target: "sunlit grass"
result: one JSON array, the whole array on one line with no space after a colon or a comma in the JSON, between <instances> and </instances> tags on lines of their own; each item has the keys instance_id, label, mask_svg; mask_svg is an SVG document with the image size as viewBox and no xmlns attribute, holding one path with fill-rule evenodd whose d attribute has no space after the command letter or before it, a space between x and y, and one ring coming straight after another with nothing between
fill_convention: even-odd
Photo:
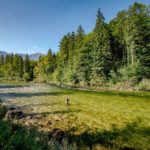
<instances>
[{"instance_id":1,"label":"sunlit grass","mask_svg":"<svg viewBox=\"0 0 150 150\"><path fill-rule=\"evenodd\" d=\"M57 87L51 87L47 85L38 84L37 86L36 84L28 87L20 87L12 89L10 88L2 93L0 94L4 97L9 99L4 104L8 106L12 105L22 110L28 114L33 116L33 121L30 122L31 124L39 127L39 129L48 131L54 128L58 128L64 131L73 130L73 135L79 135L84 132L87 131L91 133L106 132L104 131L111 132L114 126L119 130L121 130L132 124L136 123L136 128L140 129L145 128L150 129L150 93L146 92L120 92L110 91L94 92L74 90L55 88ZM140 133L135 131L134 136L131 136L130 133L126 135L127 140L127 144L121 137L115 139L115 141L118 145L121 144L126 143L125 145L134 147L131 145L140 146L146 145L145 148L146 150L150 145L148 144L149 138L148 140L149 134L143 138ZM66 105L66 99L68 96L70 99L70 106ZM49 125L48 121L52 122ZM122 136L124 134L121 132Z\"/></svg>"}]
</instances>

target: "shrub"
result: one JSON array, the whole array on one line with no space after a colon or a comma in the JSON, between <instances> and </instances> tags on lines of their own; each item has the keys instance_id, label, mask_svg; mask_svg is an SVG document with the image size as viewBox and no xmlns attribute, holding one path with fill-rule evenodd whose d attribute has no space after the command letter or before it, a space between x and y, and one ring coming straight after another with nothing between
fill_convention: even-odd
<instances>
[{"instance_id":1,"label":"shrub","mask_svg":"<svg viewBox=\"0 0 150 150\"><path fill-rule=\"evenodd\" d=\"M139 90L150 91L150 79L143 79L139 84L138 86Z\"/></svg>"},{"instance_id":2,"label":"shrub","mask_svg":"<svg viewBox=\"0 0 150 150\"><path fill-rule=\"evenodd\" d=\"M129 81L129 80L133 82L133 84L137 84L143 79L144 75L144 69L140 64L136 64L134 65L129 65L131 66L121 68L119 71L120 77L121 75L120 81L124 82L125 81Z\"/></svg>"},{"instance_id":3,"label":"shrub","mask_svg":"<svg viewBox=\"0 0 150 150\"><path fill-rule=\"evenodd\" d=\"M7 108L4 106L0 105L0 119L4 118L5 115L7 111Z\"/></svg>"},{"instance_id":4,"label":"shrub","mask_svg":"<svg viewBox=\"0 0 150 150\"><path fill-rule=\"evenodd\" d=\"M25 73L23 76L24 81L27 81L25 82L30 81L31 78L29 73Z\"/></svg>"}]
</instances>

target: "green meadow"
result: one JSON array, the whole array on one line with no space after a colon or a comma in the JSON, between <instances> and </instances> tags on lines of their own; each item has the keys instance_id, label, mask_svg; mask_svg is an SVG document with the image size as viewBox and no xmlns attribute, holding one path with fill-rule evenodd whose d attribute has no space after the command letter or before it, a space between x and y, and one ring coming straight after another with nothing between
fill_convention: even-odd
<instances>
[{"instance_id":1,"label":"green meadow","mask_svg":"<svg viewBox=\"0 0 150 150\"><path fill-rule=\"evenodd\" d=\"M39 132L47 133L55 129L59 129L64 132L70 144L71 143L75 143L79 149L93 149L95 150L100 149L104 150L119 149L125 149L150 150L150 92L127 92L105 91L96 92L92 91L84 91L73 89L69 89L53 87L46 84L36 84L30 85L4 85L0 87L0 95L4 100L3 105L8 107L13 106L22 111L26 114L28 119L22 119L16 122L22 126L31 126L36 127ZM68 106L66 102L67 97L70 101Z\"/></svg>"}]
</instances>

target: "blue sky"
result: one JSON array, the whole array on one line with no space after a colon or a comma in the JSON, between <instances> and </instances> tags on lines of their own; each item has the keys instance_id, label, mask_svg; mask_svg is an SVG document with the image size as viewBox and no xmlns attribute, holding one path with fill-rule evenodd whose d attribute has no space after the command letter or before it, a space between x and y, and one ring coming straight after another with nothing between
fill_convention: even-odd
<instances>
[{"instance_id":1,"label":"blue sky","mask_svg":"<svg viewBox=\"0 0 150 150\"><path fill-rule=\"evenodd\" d=\"M134 0L103 0L105 1L99 0L0 0L0 49L8 52L21 53L32 53L36 52L47 53L48 48L52 48L53 51L57 51L58 49L59 42L63 35L67 33L72 31L76 31L77 27L81 24L83 27L86 33L90 32L94 28L96 16L96 12L99 7L103 13L105 17L107 22L108 22L116 16L117 12L128 8L132 3L133 5ZM141 2L146 4L150 4L149 0L137 0L137 2Z\"/></svg>"}]
</instances>

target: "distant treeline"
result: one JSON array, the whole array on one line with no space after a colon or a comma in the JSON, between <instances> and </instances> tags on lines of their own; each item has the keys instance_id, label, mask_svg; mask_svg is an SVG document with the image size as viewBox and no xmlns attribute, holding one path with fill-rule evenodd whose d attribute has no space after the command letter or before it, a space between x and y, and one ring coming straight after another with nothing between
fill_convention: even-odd
<instances>
[{"instance_id":1,"label":"distant treeline","mask_svg":"<svg viewBox=\"0 0 150 150\"><path fill-rule=\"evenodd\" d=\"M14 56L13 63L6 58L5 63L1 63L0 75L1 77L12 76L16 76L26 80L31 80L33 79L40 82L46 82L66 84L91 85L98 86L103 83L110 82L114 84L120 82L130 81L134 83L138 83L140 81L144 78L150 79L150 7L144 4L135 2L129 9L119 12L116 17L108 23L106 23L103 15L100 9L97 11L95 28L89 33L85 34L83 27L80 25L76 32L70 32L63 37L60 42L58 54L53 54L51 49L49 50L47 55L40 57L38 62L34 63L29 61L27 56L23 62L22 58L16 55ZM25 67L28 66L27 63L28 61L30 67Z\"/></svg>"},{"instance_id":2,"label":"distant treeline","mask_svg":"<svg viewBox=\"0 0 150 150\"><path fill-rule=\"evenodd\" d=\"M20 80L28 81L32 81L34 77L34 73L33 71L36 64L36 62L34 61L30 61L29 57L27 54L24 59L19 55L17 54L13 55L15 54L8 54L8 56L7 54L5 58L2 54L0 57L0 80L3 81L22 81Z\"/></svg>"}]
</instances>

